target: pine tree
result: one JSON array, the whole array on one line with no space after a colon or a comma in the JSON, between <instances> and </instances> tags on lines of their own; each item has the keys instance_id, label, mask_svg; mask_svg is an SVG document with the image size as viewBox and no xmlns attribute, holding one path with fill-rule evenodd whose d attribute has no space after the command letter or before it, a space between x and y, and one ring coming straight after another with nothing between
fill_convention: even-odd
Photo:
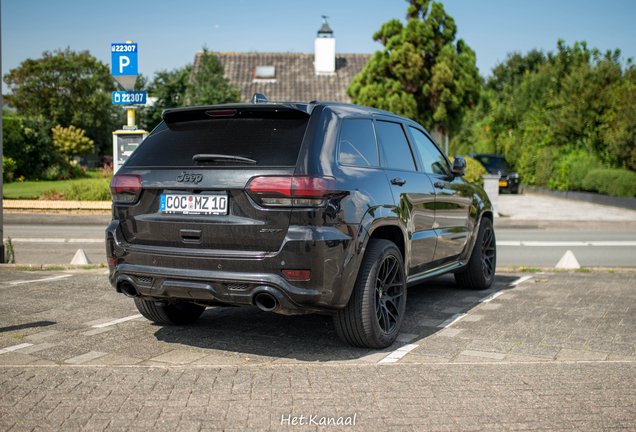
<instances>
[{"instance_id":1,"label":"pine tree","mask_svg":"<svg viewBox=\"0 0 636 432\"><path fill-rule=\"evenodd\" d=\"M443 4L428 0L410 0L407 15L408 22L405 26L395 18L383 24L381 28L372 38L384 44L384 50L376 52L360 74L354 78L347 91L354 103L383 109L414 120L428 129L446 133L457 130L464 113L478 102L482 83L476 64L475 54L462 39L454 43L457 29L453 18L444 11Z\"/></svg>"}]
</instances>

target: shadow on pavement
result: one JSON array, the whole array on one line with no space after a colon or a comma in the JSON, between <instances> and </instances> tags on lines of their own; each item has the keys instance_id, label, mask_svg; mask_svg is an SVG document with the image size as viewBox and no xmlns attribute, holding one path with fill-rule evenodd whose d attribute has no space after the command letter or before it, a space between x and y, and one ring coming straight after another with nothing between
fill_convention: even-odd
<instances>
[{"instance_id":1,"label":"shadow on pavement","mask_svg":"<svg viewBox=\"0 0 636 432\"><path fill-rule=\"evenodd\" d=\"M45 327L57 324L56 322L48 321L40 321L36 322L30 323L5 327L0 327L0 333L6 332L26 329L30 328Z\"/></svg>"},{"instance_id":2,"label":"shadow on pavement","mask_svg":"<svg viewBox=\"0 0 636 432\"><path fill-rule=\"evenodd\" d=\"M287 316L264 312L251 308L208 308L194 325L181 327L159 326L154 334L159 341L218 351L218 355L236 355L256 361L260 357L294 359L302 361L336 361L357 360L368 355L380 352L390 352L407 343L428 337L443 329L440 324L457 314L466 313L478 305L482 299L499 291L510 289L510 284L518 277L508 276L496 276L495 282L489 290L481 291L464 290L456 287L453 276L448 275L408 289L407 313L398 340L392 346L380 351L371 349L351 347L338 338L331 316L311 315Z\"/></svg>"}]
</instances>

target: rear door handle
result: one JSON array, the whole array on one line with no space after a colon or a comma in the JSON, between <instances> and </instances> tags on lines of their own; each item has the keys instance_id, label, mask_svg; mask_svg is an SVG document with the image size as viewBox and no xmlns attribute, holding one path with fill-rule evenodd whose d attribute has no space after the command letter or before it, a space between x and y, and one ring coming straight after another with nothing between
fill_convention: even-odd
<instances>
[{"instance_id":1,"label":"rear door handle","mask_svg":"<svg viewBox=\"0 0 636 432\"><path fill-rule=\"evenodd\" d=\"M399 178L395 178L390 181L393 185L403 186L406 182L406 180L401 179L398 177Z\"/></svg>"},{"instance_id":2,"label":"rear door handle","mask_svg":"<svg viewBox=\"0 0 636 432\"><path fill-rule=\"evenodd\" d=\"M446 184L442 182L435 182L434 185L434 187L441 189L444 189L446 186Z\"/></svg>"}]
</instances>

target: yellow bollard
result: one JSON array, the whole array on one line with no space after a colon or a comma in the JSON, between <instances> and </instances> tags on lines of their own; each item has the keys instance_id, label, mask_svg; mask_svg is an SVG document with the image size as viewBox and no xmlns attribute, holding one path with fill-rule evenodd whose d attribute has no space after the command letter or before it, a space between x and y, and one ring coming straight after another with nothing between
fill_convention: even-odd
<instances>
[{"instance_id":1,"label":"yellow bollard","mask_svg":"<svg viewBox=\"0 0 636 432\"><path fill-rule=\"evenodd\" d=\"M135 109L133 108L128 108L127 111L127 126L135 126Z\"/></svg>"}]
</instances>

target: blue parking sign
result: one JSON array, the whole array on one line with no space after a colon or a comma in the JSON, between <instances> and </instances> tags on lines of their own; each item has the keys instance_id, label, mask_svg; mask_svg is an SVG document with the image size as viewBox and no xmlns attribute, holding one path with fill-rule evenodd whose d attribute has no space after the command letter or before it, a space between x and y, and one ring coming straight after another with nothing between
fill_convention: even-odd
<instances>
[{"instance_id":1,"label":"blue parking sign","mask_svg":"<svg viewBox=\"0 0 636 432\"><path fill-rule=\"evenodd\" d=\"M111 56L112 76L138 76L138 52L136 43L115 43L111 45Z\"/></svg>"}]
</instances>

